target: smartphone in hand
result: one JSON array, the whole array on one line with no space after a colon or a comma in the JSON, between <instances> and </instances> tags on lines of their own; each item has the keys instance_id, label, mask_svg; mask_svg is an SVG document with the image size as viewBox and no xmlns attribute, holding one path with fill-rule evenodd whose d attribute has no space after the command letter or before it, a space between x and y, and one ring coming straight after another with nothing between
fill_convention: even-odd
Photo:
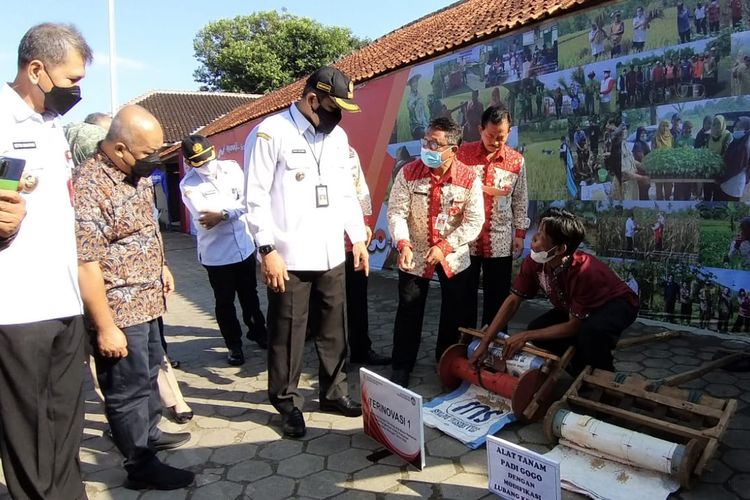
<instances>
[{"instance_id":1,"label":"smartphone in hand","mask_svg":"<svg viewBox=\"0 0 750 500\"><path fill-rule=\"evenodd\" d=\"M14 191L18 191L19 182L22 176L25 166L26 160L22 159L0 156L0 189Z\"/></svg>"}]
</instances>

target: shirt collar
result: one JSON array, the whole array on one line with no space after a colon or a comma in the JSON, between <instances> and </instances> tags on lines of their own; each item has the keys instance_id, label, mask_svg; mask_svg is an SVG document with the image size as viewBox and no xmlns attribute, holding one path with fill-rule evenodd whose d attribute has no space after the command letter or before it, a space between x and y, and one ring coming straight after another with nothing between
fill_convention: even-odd
<instances>
[{"instance_id":1,"label":"shirt collar","mask_svg":"<svg viewBox=\"0 0 750 500\"><path fill-rule=\"evenodd\" d=\"M101 164L103 172L116 184L125 183L128 179L128 175L117 167L105 153L99 149L95 156L97 162ZM129 182L127 183L133 185L133 184Z\"/></svg>"},{"instance_id":2,"label":"shirt collar","mask_svg":"<svg viewBox=\"0 0 750 500\"><path fill-rule=\"evenodd\" d=\"M45 114L45 115L38 113L25 102L17 92L13 89L9 83L6 83L0 91L0 102L3 102L10 110L13 115L16 122L22 122L31 119L41 123L53 121L55 126L59 125L59 118Z\"/></svg>"},{"instance_id":3,"label":"shirt collar","mask_svg":"<svg viewBox=\"0 0 750 500\"><path fill-rule=\"evenodd\" d=\"M289 112L293 122L294 122L298 132L302 135L309 130L314 136L316 132L315 129L311 122L307 119L297 107L298 101L291 104Z\"/></svg>"}]
</instances>

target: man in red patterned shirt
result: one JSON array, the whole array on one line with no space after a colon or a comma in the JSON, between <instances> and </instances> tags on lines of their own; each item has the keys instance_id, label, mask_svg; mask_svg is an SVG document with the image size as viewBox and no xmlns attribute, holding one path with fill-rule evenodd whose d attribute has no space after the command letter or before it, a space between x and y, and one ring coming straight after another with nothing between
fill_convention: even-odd
<instances>
[{"instance_id":1,"label":"man in red patterned shirt","mask_svg":"<svg viewBox=\"0 0 750 500\"><path fill-rule=\"evenodd\" d=\"M392 360L393 373L391 380L406 387L418 354L425 306L431 278L437 272L441 287L441 310L435 358L439 359L445 349L458 340L458 327L468 325L466 310L461 305L468 290L470 276L467 270L470 264L469 243L477 237L484 221L484 212L480 181L474 172L455 157L461 138L461 128L449 118L437 118L430 123L422 141L421 158L402 167L394 181L388 204L388 224L399 253L399 303L395 321Z\"/></svg>"},{"instance_id":2,"label":"man in red patterned shirt","mask_svg":"<svg viewBox=\"0 0 750 500\"><path fill-rule=\"evenodd\" d=\"M521 256L528 222L528 195L524 157L506 144L512 123L510 113L502 106L490 106L483 112L479 128L481 141L461 144L456 157L463 163L473 168L482 183L484 201L485 221L479 236L471 245L471 288L467 295L467 307L472 318L471 325L476 326L477 300L480 272L482 276L483 300L483 311L481 325L488 325L509 293L513 256Z\"/></svg>"},{"instance_id":3,"label":"man in red patterned shirt","mask_svg":"<svg viewBox=\"0 0 750 500\"><path fill-rule=\"evenodd\" d=\"M554 308L529 323L527 330L511 336L503 350L503 358L510 358L529 340L539 347L561 355L570 345L575 346L576 352L567 370L574 376L581 372L586 365L610 371L614 370L612 352L622 332L635 321L639 308L639 297L610 268L594 257L576 249L584 238L584 226L576 216L564 210L552 208L542 214L537 232L532 239L530 256L525 259L507 298L488 328L479 346L470 359L473 364L481 360L498 331L512 319L524 299L533 298L541 288Z\"/></svg>"}]
</instances>

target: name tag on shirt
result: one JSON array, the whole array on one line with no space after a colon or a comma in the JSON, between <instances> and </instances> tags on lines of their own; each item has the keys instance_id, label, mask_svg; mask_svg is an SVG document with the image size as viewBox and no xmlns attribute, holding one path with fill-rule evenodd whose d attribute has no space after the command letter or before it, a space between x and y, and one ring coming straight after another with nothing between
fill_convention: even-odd
<instances>
[{"instance_id":1,"label":"name tag on shirt","mask_svg":"<svg viewBox=\"0 0 750 500\"><path fill-rule=\"evenodd\" d=\"M12 144L14 149L18 150L21 149L36 149L36 143L33 141L23 141L21 142L13 142Z\"/></svg>"},{"instance_id":2,"label":"name tag on shirt","mask_svg":"<svg viewBox=\"0 0 750 500\"><path fill-rule=\"evenodd\" d=\"M325 185L316 185L316 207L320 208L324 207L328 207L329 203L328 197L327 186Z\"/></svg>"},{"instance_id":3,"label":"name tag on shirt","mask_svg":"<svg viewBox=\"0 0 750 500\"><path fill-rule=\"evenodd\" d=\"M439 231L443 231L446 229L448 220L448 215L445 213L441 213L436 217L435 228L435 229Z\"/></svg>"}]
</instances>

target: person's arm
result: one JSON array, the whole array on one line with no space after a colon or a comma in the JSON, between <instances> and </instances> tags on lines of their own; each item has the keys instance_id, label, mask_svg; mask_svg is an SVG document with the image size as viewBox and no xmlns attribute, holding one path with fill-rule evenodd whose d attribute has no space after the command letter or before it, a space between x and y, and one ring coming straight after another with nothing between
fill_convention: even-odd
<instances>
[{"instance_id":1,"label":"person's arm","mask_svg":"<svg viewBox=\"0 0 750 500\"><path fill-rule=\"evenodd\" d=\"M15 237L26 214L26 207L24 198L19 193L7 190L0 190L0 251L9 246L11 242Z\"/></svg>"},{"instance_id":2,"label":"person's arm","mask_svg":"<svg viewBox=\"0 0 750 500\"><path fill-rule=\"evenodd\" d=\"M413 269L413 257L408 224L407 220L411 209L411 194L408 183L405 181L404 171L409 168L408 164L399 171L393 184L389 196L387 214L388 226L397 250L399 253L398 266L401 270L406 271Z\"/></svg>"},{"instance_id":3,"label":"person's arm","mask_svg":"<svg viewBox=\"0 0 750 500\"><path fill-rule=\"evenodd\" d=\"M525 343L538 340L545 341L571 337L577 335L581 326L581 320L570 314L568 321L543 328L535 330L529 330L517 333L508 338L503 349L503 358L507 360L521 350Z\"/></svg>"},{"instance_id":4,"label":"person's arm","mask_svg":"<svg viewBox=\"0 0 750 500\"><path fill-rule=\"evenodd\" d=\"M97 346L102 356L115 358L126 357L128 353L126 336L114 321L107 297L102 272L98 261L87 262L79 261L78 271L79 277L79 284L87 318L91 321L97 333Z\"/></svg>"},{"instance_id":5,"label":"person's arm","mask_svg":"<svg viewBox=\"0 0 750 500\"><path fill-rule=\"evenodd\" d=\"M513 236L512 253L513 257L520 257L523 251L524 241L528 227L528 192L525 159L521 159L522 163L515 184L511 199L511 206L513 218L513 226L514 232Z\"/></svg>"},{"instance_id":6,"label":"person's arm","mask_svg":"<svg viewBox=\"0 0 750 500\"><path fill-rule=\"evenodd\" d=\"M482 338L477 348L469 359L469 363L475 367L482 359L498 333L502 327L508 324L513 318L521 305L523 298L514 293L510 293L503 303L490 324L485 330Z\"/></svg>"},{"instance_id":7,"label":"person's arm","mask_svg":"<svg viewBox=\"0 0 750 500\"><path fill-rule=\"evenodd\" d=\"M273 184L278 156L279 143L280 139L263 130L261 122L249 135L245 144L245 192L248 226L255 242L258 247L274 244L273 225L273 216L271 208L271 188ZM278 251L274 250L261 256L261 274L266 285L276 292L281 293L285 292L285 282L289 280L287 268L283 258Z\"/></svg>"}]
</instances>

